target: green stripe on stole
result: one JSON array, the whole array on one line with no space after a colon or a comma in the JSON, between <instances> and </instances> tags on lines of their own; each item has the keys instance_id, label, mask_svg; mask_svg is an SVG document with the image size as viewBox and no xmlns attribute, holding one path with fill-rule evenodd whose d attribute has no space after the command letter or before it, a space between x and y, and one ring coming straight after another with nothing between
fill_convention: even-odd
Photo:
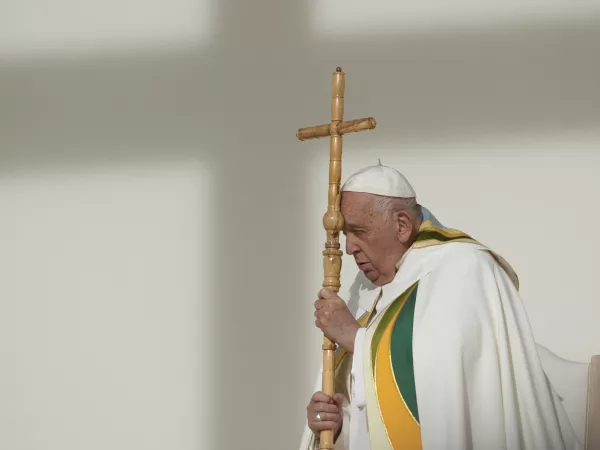
<instances>
[{"instance_id":1,"label":"green stripe on stole","mask_svg":"<svg viewBox=\"0 0 600 450\"><path fill-rule=\"evenodd\" d=\"M406 404L416 421L419 421L414 373L413 354L413 326L415 309L418 287L415 286L403 306L394 324L391 339L391 354L392 366L395 378L402 396Z\"/></svg>"},{"instance_id":2,"label":"green stripe on stole","mask_svg":"<svg viewBox=\"0 0 600 450\"><path fill-rule=\"evenodd\" d=\"M389 305L375 331L372 340L372 350L371 354L372 362L371 366L374 373L375 370L375 364L377 353L379 349L382 336L384 332L398 311L403 306L405 298L409 295L407 290L404 294L401 295Z\"/></svg>"}]
</instances>

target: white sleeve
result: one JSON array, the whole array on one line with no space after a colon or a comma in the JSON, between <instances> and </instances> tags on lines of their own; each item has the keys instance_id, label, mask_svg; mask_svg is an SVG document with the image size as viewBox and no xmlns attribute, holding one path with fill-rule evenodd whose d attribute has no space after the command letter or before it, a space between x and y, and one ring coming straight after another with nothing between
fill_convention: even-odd
<instances>
[{"instance_id":1,"label":"white sleeve","mask_svg":"<svg viewBox=\"0 0 600 450\"><path fill-rule=\"evenodd\" d=\"M366 402L364 384L363 361L363 346L366 328L360 327L355 336L353 358L351 372L352 385L351 400L361 411L366 406Z\"/></svg>"}]
</instances>

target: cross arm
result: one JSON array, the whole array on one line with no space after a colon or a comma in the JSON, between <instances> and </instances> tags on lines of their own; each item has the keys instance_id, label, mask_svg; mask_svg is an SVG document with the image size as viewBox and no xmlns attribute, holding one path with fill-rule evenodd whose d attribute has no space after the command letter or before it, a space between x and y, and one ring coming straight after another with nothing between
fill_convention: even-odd
<instances>
[{"instance_id":1,"label":"cross arm","mask_svg":"<svg viewBox=\"0 0 600 450\"><path fill-rule=\"evenodd\" d=\"M339 135L341 135L368 130L375 129L376 125L375 119L371 117L348 121L344 121L337 123L326 124L312 127L303 128L299 129L296 135L298 139L302 141L329 136L332 134L332 127L337 126L337 131Z\"/></svg>"}]
</instances>

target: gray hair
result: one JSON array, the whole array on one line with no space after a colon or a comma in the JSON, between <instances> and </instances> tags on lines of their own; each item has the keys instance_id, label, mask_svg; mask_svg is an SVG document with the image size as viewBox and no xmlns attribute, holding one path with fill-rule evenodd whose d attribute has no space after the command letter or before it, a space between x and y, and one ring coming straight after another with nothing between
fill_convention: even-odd
<instances>
[{"instance_id":1,"label":"gray hair","mask_svg":"<svg viewBox=\"0 0 600 450\"><path fill-rule=\"evenodd\" d=\"M389 221L394 213L404 211L408 214L413 222L421 221L422 217L422 213L420 205L417 203L416 198L401 198L375 195L372 204L373 211L383 213L385 222Z\"/></svg>"}]
</instances>

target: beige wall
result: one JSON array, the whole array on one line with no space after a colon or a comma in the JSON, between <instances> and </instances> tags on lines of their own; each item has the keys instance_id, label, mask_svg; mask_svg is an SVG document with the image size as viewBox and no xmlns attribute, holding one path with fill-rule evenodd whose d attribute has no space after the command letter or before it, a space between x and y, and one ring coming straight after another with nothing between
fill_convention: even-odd
<instances>
[{"instance_id":1,"label":"beige wall","mask_svg":"<svg viewBox=\"0 0 600 450\"><path fill-rule=\"evenodd\" d=\"M2 300L2 378L7 380L0 387L4 400L0 409L2 428L0 448L15 449L197 448L200 435L210 433L208 424L213 373L205 368L214 356L208 344L213 325L209 319L213 310L210 300L214 287L209 277L209 263L198 250L212 251L211 228L204 211L210 211L210 187L208 173L195 163L169 163L158 167L142 164L91 170L21 172L1 179L3 210L9 220L0 228L10 251L3 252L2 263L7 280L0 291Z\"/></svg>"},{"instance_id":2,"label":"beige wall","mask_svg":"<svg viewBox=\"0 0 600 450\"><path fill-rule=\"evenodd\" d=\"M464 229L505 256L521 275L523 296L538 340L562 356L583 361L600 351L600 332L593 322L600 312L595 294L596 223L600 134L599 62L600 18L590 3L558 1L522 15L519 2L508 2L501 14L490 5L465 1L447 14L428 15L427 8L376 1L369 15L349 1L345 13L335 17L321 3L231 0L155 2L131 0L87 4L62 0L40 21L41 1L3 1L0 12L0 239L0 399L0 449L55 450L253 449L269 447L294 448L299 439L306 404L320 357L320 335L313 327L312 302L321 282L322 219L327 181L327 142L296 142L295 128L328 120L331 71L339 64L347 71L346 117L376 116L379 129L346 139L344 174L381 159L405 172L424 203L447 225ZM352 260L346 260L342 277L346 286L352 279ZM437 12L446 2L427 2Z\"/></svg>"}]
</instances>

